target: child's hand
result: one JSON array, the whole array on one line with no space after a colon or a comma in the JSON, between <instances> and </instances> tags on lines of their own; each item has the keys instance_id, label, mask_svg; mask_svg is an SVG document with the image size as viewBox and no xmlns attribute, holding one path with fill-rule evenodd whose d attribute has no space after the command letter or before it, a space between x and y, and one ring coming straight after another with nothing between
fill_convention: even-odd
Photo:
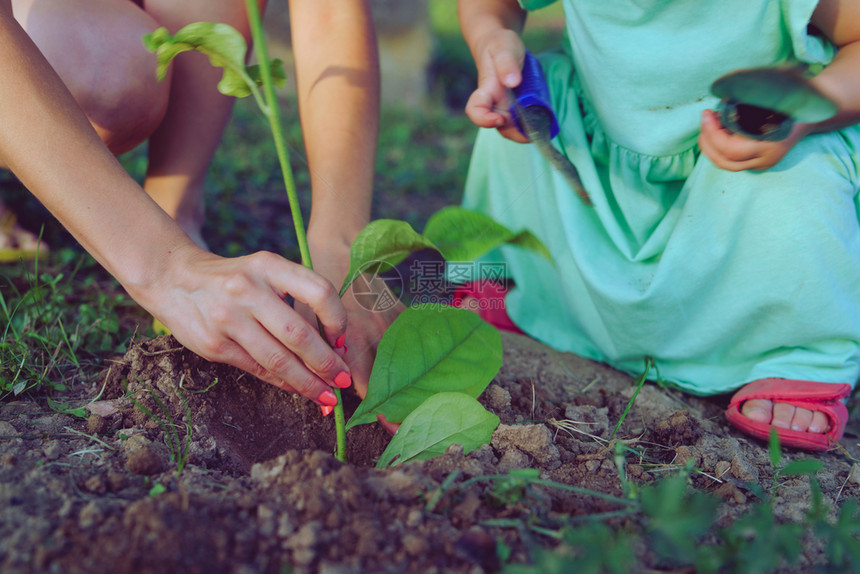
<instances>
[{"instance_id":1,"label":"child's hand","mask_svg":"<svg viewBox=\"0 0 860 574\"><path fill-rule=\"evenodd\" d=\"M466 114L475 125L484 128L497 128L504 137L520 143L525 143L529 141L516 127L508 111L510 103L509 89L516 87L522 81L521 70L524 59L525 49L520 37L512 30L500 29L485 36L475 50L478 79L478 87L468 100L465 110Z\"/></svg>"},{"instance_id":2,"label":"child's hand","mask_svg":"<svg viewBox=\"0 0 860 574\"><path fill-rule=\"evenodd\" d=\"M340 300L347 313L347 325L345 338L341 340L346 348L339 346L335 350L349 366L357 394L363 398L367 392L368 383L380 340L390 325L405 308L395 295L391 293L383 280L377 278L371 282L367 282L367 276L362 276L351 286ZM322 245L318 242L309 242L315 272L328 279L339 289L349 270L349 247L329 244ZM308 321L314 323L314 310L298 301L295 309ZM379 301L395 301L394 305L379 305ZM353 288L362 294L356 295Z\"/></svg>"},{"instance_id":3,"label":"child's hand","mask_svg":"<svg viewBox=\"0 0 860 574\"><path fill-rule=\"evenodd\" d=\"M698 142L701 150L716 166L727 171L766 170L778 164L797 142L810 132L810 124L796 124L787 138L780 141L762 141L749 138L733 133L722 126L716 113L711 110L704 110Z\"/></svg>"}]
</instances>

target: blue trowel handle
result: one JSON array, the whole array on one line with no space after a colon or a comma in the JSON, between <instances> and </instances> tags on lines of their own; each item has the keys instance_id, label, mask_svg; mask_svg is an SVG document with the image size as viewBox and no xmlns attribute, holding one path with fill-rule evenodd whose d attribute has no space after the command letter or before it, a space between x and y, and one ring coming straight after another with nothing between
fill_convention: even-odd
<instances>
[{"instance_id":1,"label":"blue trowel handle","mask_svg":"<svg viewBox=\"0 0 860 574\"><path fill-rule=\"evenodd\" d=\"M534 106L542 108L548 112L551 118L550 137L555 137L559 131L559 126L554 112L552 108L548 86L538 59L526 49L522 72L522 82L512 90L516 103L509 110L520 132L526 135L518 117L517 108L524 109Z\"/></svg>"}]
</instances>

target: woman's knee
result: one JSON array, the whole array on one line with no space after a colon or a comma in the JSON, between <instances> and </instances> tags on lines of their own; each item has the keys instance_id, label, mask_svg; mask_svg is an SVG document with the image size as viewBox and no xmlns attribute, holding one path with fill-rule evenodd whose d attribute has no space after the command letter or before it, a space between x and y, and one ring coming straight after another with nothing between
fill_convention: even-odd
<instances>
[{"instance_id":1,"label":"woman's knee","mask_svg":"<svg viewBox=\"0 0 860 574\"><path fill-rule=\"evenodd\" d=\"M13 0L19 21L62 79L103 140L113 152L118 154L129 150L148 138L161 122L168 104L170 83L156 81L156 58L143 47L142 36L158 27L158 23L136 5L128 0Z\"/></svg>"}]
</instances>

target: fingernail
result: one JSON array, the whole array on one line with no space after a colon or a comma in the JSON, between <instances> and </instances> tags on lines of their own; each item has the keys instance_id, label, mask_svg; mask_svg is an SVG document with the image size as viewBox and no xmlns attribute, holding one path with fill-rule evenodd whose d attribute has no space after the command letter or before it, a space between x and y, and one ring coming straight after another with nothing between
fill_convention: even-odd
<instances>
[{"instance_id":1,"label":"fingernail","mask_svg":"<svg viewBox=\"0 0 860 574\"><path fill-rule=\"evenodd\" d=\"M350 375L346 371L342 371L334 378L334 382L337 387L342 388L347 388L352 384L352 380Z\"/></svg>"},{"instance_id":2,"label":"fingernail","mask_svg":"<svg viewBox=\"0 0 860 574\"><path fill-rule=\"evenodd\" d=\"M333 411L333 406L323 405L319 408L321 408L322 415L325 417L329 416Z\"/></svg>"},{"instance_id":3,"label":"fingernail","mask_svg":"<svg viewBox=\"0 0 860 574\"><path fill-rule=\"evenodd\" d=\"M518 79L516 74L510 74L504 77L504 84L508 87L515 87L517 80Z\"/></svg>"},{"instance_id":4,"label":"fingernail","mask_svg":"<svg viewBox=\"0 0 860 574\"><path fill-rule=\"evenodd\" d=\"M326 390L318 396L317 401L323 405L323 408L333 406L337 404L337 398L335 394L330 390Z\"/></svg>"},{"instance_id":5,"label":"fingernail","mask_svg":"<svg viewBox=\"0 0 860 574\"><path fill-rule=\"evenodd\" d=\"M344 334L339 337L335 340L334 348L345 348L345 334Z\"/></svg>"}]
</instances>

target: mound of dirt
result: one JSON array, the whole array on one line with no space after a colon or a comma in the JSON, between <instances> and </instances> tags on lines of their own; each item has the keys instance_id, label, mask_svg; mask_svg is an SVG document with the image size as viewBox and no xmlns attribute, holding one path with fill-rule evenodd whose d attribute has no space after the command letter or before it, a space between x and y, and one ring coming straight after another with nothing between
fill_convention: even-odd
<instances>
[{"instance_id":1,"label":"mound of dirt","mask_svg":"<svg viewBox=\"0 0 860 574\"><path fill-rule=\"evenodd\" d=\"M88 420L55 413L30 400L0 406L0 571L10 572L281 572L367 573L372 572L491 572L499 570L498 545L507 545L513 561L526 562L531 545L553 546L553 539L529 536L513 526L533 519L602 513L619 508L613 500L549 487L534 486L527 496L508 496L483 477L526 468L539 469L542 478L622 497L614 446L607 441L635 391L631 378L604 365L556 351L524 337L504 335L504 367L479 400L503 422L488 445L467 454L452 446L443 457L381 471L372 467L391 437L377 425L365 425L348 431L350 465L333 459L334 423L307 400L279 391L234 369L204 361L167 337L136 343L81 400L95 398L104 382L105 393L89 406ZM615 436L648 455L647 461L628 458L627 479L643 485L690 461L701 471L691 475L691 486L722 496L721 519L730 520L752 504L749 483L772 489L774 472L765 447L728 428L722 415L726 399L701 399L647 383ZM825 466L818 476L827 503L860 496L860 468L850 460L860 457L855 413L843 444L847 453L835 451L818 456ZM780 519L798 521L811 502L807 478L787 478L776 490L773 513ZM821 549L810 544L800 561L799 572L822 560ZM358 399L346 396L347 411L354 409ZM639 557L647 565L650 556L645 548ZM186 460L178 474L176 458Z\"/></svg>"}]
</instances>

